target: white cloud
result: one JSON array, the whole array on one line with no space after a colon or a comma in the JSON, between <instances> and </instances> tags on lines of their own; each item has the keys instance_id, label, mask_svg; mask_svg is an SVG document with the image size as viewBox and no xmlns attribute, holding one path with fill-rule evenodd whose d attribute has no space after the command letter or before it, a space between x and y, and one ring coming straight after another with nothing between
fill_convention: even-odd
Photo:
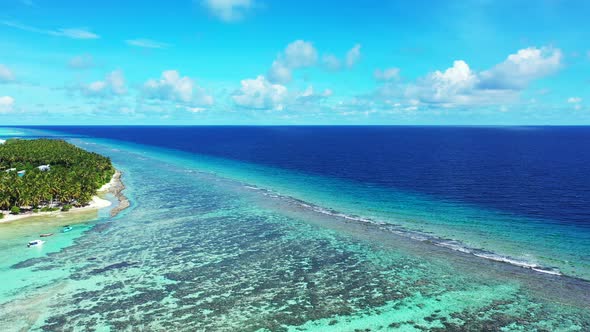
<instances>
[{"instance_id":1,"label":"white cloud","mask_svg":"<svg viewBox=\"0 0 590 332\"><path fill-rule=\"evenodd\" d=\"M15 101L13 97L9 96L1 96L0 99L0 112L9 112L13 110L13 106Z\"/></svg>"},{"instance_id":2,"label":"white cloud","mask_svg":"<svg viewBox=\"0 0 590 332\"><path fill-rule=\"evenodd\" d=\"M414 84L408 87L406 94L408 97L420 100L429 103L453 103L464 104L469 102L474 88L478 82L477 76L470 68L467 63L461 60L454 61L453 67L446 69L444 72L436 71L419 80Z\"/></svg>"},{"instance_id":3,"label":"white cloud","mask_svg":"<svg viewBox=\"0 0 590 332\"><path fill-rule=\"evenodd\" d=\"M141 39L137 39L127 40L125 41L128 45L136 47L147 48L157 49L161 49L169 47L169 45L168 44L156 41L153 40L140 38Z\"/></svg>"},{"instance_id":4,"label":"white cloud","mask_svg":"<svg viewBox=\"0 0 590 332\"><path fill-rule=\"evenodd\" d=\"M571 97L567 99L567 101L568 103L577 104L582 102L582 98L578 97Z\"/></svg>"},{"instance_id":5,"label":"white cloud","mask_svg":"<svg viewBox=\"0 0 590 332\"><path fill-rule=\"evenodd\" d=\"M296 40L287 46L284 52L284 58L283 60L286 66L293 68L309 67L315 65L318 58L317 51L311 42L300 40Z\"/></svg>"},{"instance_id":6,"label":"white cloud","mask_svg":"<svg viewBox=\"0 0 590 332\"><path fill-rule=\"evenodd\" d=\"M282 63L281 61L275 60L272 65L268 73L268 78L271 82L280 83L286 84L292 80L292 73L291 69Z\"/></svg>"},{"instance_id":7,"label":"white cloud","mask_svg":"<svg viewBox=\"0 0 590 332\"><path fill-rule=\"evenodd\" d=\"M330 89L326 89L320 93L316 93L313 86L309 85L303 92L296 94L293 99L288 102L294 106L307 105L312 103L316 103L333 95L333 91Z\"/></svg>"},{"instance_id":8,"label":"white cloud","mask_svg":"<svg viewBox=\"0 0 590 332\"><path fill-rule=\"evenodd\" d=\"M582 109L582 105L581 104L583 100L582 98L578 97L571 97L567 99L567 101L568 103L573 104L574 109L576 110L580 110Z\"/></svg>"},{"instance_id":9,"label":"white cloud","mask_svg":"<svg viewBox=\"0 0 590 332\"><path fill-rule=\"evenodd\" d=\"M273 63L267 74L268 80L273 83L285 84L291 81L292 77L292 69L311 67L317 63L318 57L317 51L311 42L301 40L297 40L287 45L283 53L279 54L278 58Z\"/></svg>"},{"instance_id":10,"label":"white cloud","mask_svg":"<svg viewBox=\"0 0 590 332\"><path fill-rule=\"evenodd\" d=\"M266 77L271 83L286 84L292 80L293 76L293 72L295 69L312 67L318 65L318 51L311 42L302 40L296 40L288 45L283 52L279 54L268 71ZM324 54L321 60L321 64L326 70L333 71L341 70L343 61L331 54ZM361 45L357 44L347 52L345 63L349 68L355 65L360 60L360 51Z\"/></svg>"},{"instance_id":11,"label":"white cloud","mask_svg":"<svg viewBox=\"0 0 590 332\"><path fill-rule=\"evenodd\" d=\"M309 85L302 93L300 93L298 97L303 98L316 97L314 96L321 97L328 97L332 95L333 91L329 89L323 90L325 91L319 94L315 93L313 86Z\"/></svg>"},{"instance_id":12,"label":"white cloud","mask_svg":"<svg viewBox=\"0 0 590 332\"><path fill-rule=\"evenodd\" d=\"M382 70L380 69L376 69L374 73L374 76L376 80L381 81L387 81L399 79L400 68L389 68L387 69Z\"/></svg>"},{"instance_id":13,"label":"white cloud","mask_svg":"<svg viewBox=\"0 0 590 332\"><path fill-rule=\"evenodd\" d=\"M145 97L151 99L155 99L167 101L172 101L181 103L185 105L200 106L211 106L214 102L214 98L206 93L204 89L197 85L195 81L187 76L181 77L178 71L174 70L163 71L160 79L150 79L144 84L143 91Z\"/></svg>"},{"instance_id":14,"label":"white cloud","mask_svg":"<svg viewBox=\"0 0 590 332\"><path fill-rule=\"evenodd\" d=\"M107 76L107 81L111 88L114 93L120 95L124 94L128 91L127 90L125 86L125 79L123 75L122 71L115 71L113 72Z\"/></svg>"},{"instance_id":15,"label":"white cloud","mask_svg":"<svg viewBox=\"0 0 590 332\"><path fill-rule=\"evenodd\" d=\"M17 29L25 31L48 35L52 36L69 38L74 39L97 39L101 37L85 28L78 28L56 29L43 29L23 24L17 22L7 21L0 21L0 24Z\"/></svg>"},{"instance_id":16,"label":"white cloud","mask_svg":"<svg viewBox=\"0 0 590 332\"><path fill-rule=\"evenodd\" d=\"M237 21L243 18L246 11L252 8L254 4L254 0L203 0L202 5L209 9L210 12L222 20L228 22L232 22Z\"/></svg>"},{"instance_id":17,"label":"white cloud","mask_svg":"<svg viewBox=\"0 0 590 332\"><path fill-rule=\"evenodd\" d=\"M322 63L324 67L328 70L333 71L337 71L341 69L342 65L340 59L339 59L335 56L331 54L327 54L322 57Z\"/></svg>"},{"instance_id":18,"label":"white cloud","mask_svg":"<svg viewBox=\"0 0 590 332\"><path fill-rule=\"evenodd\" d=\"M96 81L89 84L88 83L87 90L89 94L101 94L105 91L107 87L107 83L104 81Z\"/></svg>"},{"instance_id":19,"label":"white cloud","mask_svg":"<svg viewBox=\"0 0 590 332\"><path fill-rule=\"evenodd\" d=\"M316 92L313 86L309 85L304 91L289 91L284 85L278 84L274 84L266 79L264 76L260 75L254 79L246 79L241 81L241 88L235 92L232 98L236 105L245 108L263 110L277 110L304 111L310 111L319 110L321 102L333 95L332 89L326 89Z\"/></svg>"},{"instance_id":20,"label":"white cloud","mask_svg":"<svg viewBox=\"0 0 590 332\"><path fill-rule=\"evenodd\" d=\"M256 109L264 109L281 110L284 108L284 104L288 96L287 88L285 86L278 84L273 84L267 80L264 76L260 75L255 79L246 79L241 81L241 88L232 98L235 104L242 107Z\"/></svg>"},{"instance_id":21,"label":"white cloud","mask_svg":"<svg viewBox=\"0 0 590 332\"><path fill-rule=\"evenodd\" d=\"M337 71L342 69L343 63L349 68L353 67L361 58L361 45L356 43L351 49L347 51L344 61L341 60L337 57L332 54L327 54L322 57L322 64L324 68L330 71Z\"/></svg>"},{"instance_id":22,"label":"white cloud","mask_svg":"<svg viewBox=\"0 0 590 332\"><path fill-rule=\"evenodd\" d=\"M70 38L75 39L97 39L100 37L96 34L91 32L84 28L75 28L71 29L62 29L58 30L58 35L61 36Z\"/></svg>"},{"instance_id":23,"label":"white cloud","mask_svg":"<svg viewBox=\"0 0 590 332\"><path fill-rule=\"evenodd\" d=\"M206 108L200 107L186 107L185 109L190 112L195 113L200 113L206 110Z\"/></svg>"},{"instance_id":24,"label":"white cloud","mask_svg":"<svg viewBox=\"0 0 590 332\"><path fill-rule=\"evenodd\" d=\"M2 64L0 64L0 83L11 82L15 80L15 76L14 74L9 68Z\"/></svg>"},{"instance_id":25,"label":"white cloud","mask_svg":"<svg viewBox=\"0 0 590 332\"><path fill-rule=\"evenodd\" d=\"M346 64L349 68L353 66L360 60L361 54L360 49L361 51L361 46L360 44L356 44L353 48L348 51L346 55Z\"/></svg>"},{"instance_id":26,"label":"white cloud","mask_svg":"<svg viewBox=\"0 0 590 332\"><path fill-rule=\"evenodd\" d=\"M384 83L377 92L382 98L389 99L405 100L414 99L425 105L447 108L461 106L477 106L507 104L513 103L518 100L521 91L527 87L530 82L551 74L558 70L561 65L561 53L560 49L544 48L527 48L509 56L505 61L488 70L477 72L471 69L465 61L461 60L454 61L453 66L443 71L438 70L427 75L412 83L403 85L394 81ZM385 78L385 71L375 73L376 78Z\"/></svg>"},{"instance_id":27,"label":"white cloud","mask_svg":"<svg viewBox=\"0 0 590 332\"><path fill-rule=\"evenodd\" d=\"M94 66L94 61L92 56L90 55L79 55L81 56L76 56L71 59L68 63L68 66L72 69L86 69L90 68Z\"/></svg>"},{"instance_id":28,"label":"white cloud","mask_svg":"<svg viewBox=\"0 0 590 332\"><path fill-rule=\"evenodd\" d=\"M524 49L520 49L517 53L509 55L505 61L488 70L481 72L480 76L481 82L481 87L489 89L522 89L527 87L530 82L536 79L550 75L557 71L561 66L562 53L561 50L548 47L539 49L534 47Z\"/></svg>"},{"instance_id":29,"label":"white cloud","mask_svg":"<svg viewBox=\"0 0 590 332\"><path fill-rule=\"evenodd\" d=\"M111 95L123 95L127 93L127 89L125 83L125 79L122 71L116 70L106 75L105 79L101 81L96 81L86 85L82 86L81 90L84 95L91 97L105 97Z\"/></svg>"}]
</instances>

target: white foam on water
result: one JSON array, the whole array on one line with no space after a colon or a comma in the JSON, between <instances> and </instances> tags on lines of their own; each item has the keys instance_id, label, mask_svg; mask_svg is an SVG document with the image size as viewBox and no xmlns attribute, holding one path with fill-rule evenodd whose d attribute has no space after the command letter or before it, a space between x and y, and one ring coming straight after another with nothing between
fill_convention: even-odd
<instances>
[{"instance_id":1,"label":"white foam on water","mask_svg":"<svg viewBox=\"0 0 590 332\"><path fill-rule=\"evenodd\" d=\"M470 247L458 241L451 239L446 239L418 231L409 230L400 225L392 223L344 213L328 208L319 206L296 198L278 193L272 190L246 184L242 187L260 192L265 196L285 201L290 204L321 214L330 216L348 221L357 222L378 226L382 229L390 232L394 234L422 242L428 242L434 245L465 254L473 255L480 258L508 264L532 270L537 272L559 276L563 275L557 268L545 267L523 259L519 259L480 249Z\"/></svg>"}]
</instances>

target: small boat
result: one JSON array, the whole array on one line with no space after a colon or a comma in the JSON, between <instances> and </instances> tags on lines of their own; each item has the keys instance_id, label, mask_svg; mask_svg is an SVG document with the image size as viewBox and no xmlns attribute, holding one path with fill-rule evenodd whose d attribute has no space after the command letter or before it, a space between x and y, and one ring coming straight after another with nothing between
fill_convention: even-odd
<instances>
[{"instance_id":1,"label":"small boat","mask_svg":"<svg viewBox=\"0 0 590 332\"><path fill-rule=\"evenodd\" d=\"M27 245L27 247L41 246L44 242L44 241L38 239L36 240L30 241Z\"/></svg>"},{"instance_id":2,"label":"small boat","mask_svg":"<svg viewBox=\"0 0 590 332\"><path fill-rule=\"evenodd\" d=\"M65 233L71 231L73 228L71 226L67 225L63 227L62 232Z\"/></svg>"},{"instance_id":3,"label":"small boat","mask_svg":"<svg viewBox=\"0 0 590 332\"><path fill-rule=\"evenodd\" d=\"M54 235L54 233L43 233L45 234L40 234L40 237L49 237Z\"/></svg>"}]
</instances>

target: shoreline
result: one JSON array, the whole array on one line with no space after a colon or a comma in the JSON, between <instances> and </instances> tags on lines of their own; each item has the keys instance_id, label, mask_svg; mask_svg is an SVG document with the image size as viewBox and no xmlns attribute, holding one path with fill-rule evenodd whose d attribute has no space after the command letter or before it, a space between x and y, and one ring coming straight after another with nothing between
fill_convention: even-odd
<instances>
[{"instance_id":1,"label":"shoreline","mask_svg":"<svg viewBox=\"0 0 590 332\"><path fill-rule=\"evenodd\" d=\"M127 208L130 204L128 199L122 193L125 187L121 180L122 173L117 169L110 182L102 186L93 197L91 202L87 205L82 207L73 207L68 211L65 212L60 210L59 211L43 212L28 212L16 215L5 213L9 211L0 211L0 213L4 213L4 218L0 219L0 223L7 223L35 217L53 217L66 214L84 212L101 209L112 205L112 202L109 201L98 196L100 194L112 193L119 201L118 205L113 208L111 212L111 217L115 216L120 212Z\"/></svg>"},{"instance_id":2,"label":"shoreline","mask_svg":"<svg viewBox=\"0 0 590 332\"><path fill-rule=\"evenodd\" d=\"M122 211L126 209L130 206L130 202L128 198L122 193L126 187L122 180L121 181L122 173L117 169L110 182L104 185L98 192L109 192L115 196L118 200L118 204L111 210L110 214L111 218L116 216Z\"/></svg>"}]
</instances>

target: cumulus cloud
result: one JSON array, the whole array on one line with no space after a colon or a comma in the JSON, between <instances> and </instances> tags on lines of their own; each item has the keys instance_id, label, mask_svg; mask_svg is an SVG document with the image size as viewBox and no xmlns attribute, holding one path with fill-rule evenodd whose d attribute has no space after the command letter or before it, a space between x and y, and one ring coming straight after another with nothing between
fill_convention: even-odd
<instances>
[{"instance_id":1,"label":"cumulus cloud","mask_svg":"<svg viewBox=\"0 0 590 332\"><path fill-rule=\"evenodd\" d=\"M339 59L335 56L331 54L327 54L322 57L322 64L324 68L330 71L337 71L341 69L342 65L340 59Z\"/></svg>"},{"instance_id":2,"label":"cumulus cloud","mask_svg":"<svg viewBox=\"0 0 590 332\"><path fill-rule=\"evenodd\" d=\"M106 75L105 79L100 81L96 81L82 86L81 88L82 94L91 97L103 97L112 96L123 95L127 93L126 82L122 71L116 70Z\"/></svg>"},{"instance_id":3,"label":"cumulus cloud","mask_svg":"<svg viewBox=\"0 0 590 332\"><path fill-rule=\"evenodd\" d=\"M9 112L13 110L13 106L15 101L13 97L9 96L0 96L0 112Z\"/></svg>"},{"instance_id":4,"label":"cumulus cloud","mask_svg":"<svg viewBox=\"0 0 590 332\"><path fill-rule=\"evenodd\" d=\"M526 88L531 81L555 73L561 66L562 54L561 50L548 47L539 49L534 47L524 49L520 49L517 53L509 55L505 61L488 70L482 72L480 76L480 84L482 88L495 89L521 89Z\"/></svg>"},{"instance_id":5,"label":"cumulus cloud","mask_svg":"<svg viewBox=\"0 0 590 332\"><path fill-rule=\"evenodd\" d=\"M14 74L9 68L2 64L0 64L0 83L2 83L11 82L15 80L15 76Z\"/></svg>"},{"instance_id":6,"label":"cumulus cloud","mask_svg":"<svg viewBox=\"0 0 590 332\"><path fill-rule=\"evenodd\" d=\"M282 85L269 82L264 76L260 75L254 79L246 79L241 81L241 87L239 91L234 94L232 98L235 104L241 107L255 109L262 109L281 110L284 108L284 104L288 97L288 92L286 87Z\"/></svg>"},{"instance_id":7,"label":"cumulus cloud","mask_svg":"<svg viewBox=\"0 0 590 332\"><path fill-rule=\"evenodd\" d=\"M304 97L318 96L327 97L332 95L332 90L328 89L324 90L324 92L318 95L315 91L313 87L314 86L309 85L303 92L299 94L299 98L300 97L306 98Z\"/></svg>"},{"instance_id":8,"label":"cumulus cloud","mask_svg":"<svg viewBox=\"0 0 590 332\"><path fill-rule=\"evenodd\" d=\"M273 62L271 67L267 72L266 77L271 83L284 84L289 83L293 77L293 71L296 69L313 67L317 65L319 59L318 52L312 42L301 40L296 40L288 45L283 52L281 52ZM356 64L361 59L360 51L361 45L357 44L347 52L344 62L332 54L326 54L322 56L320 65L328 71L339 71L343 66L343 62L350 68Z\"/></svg>"},{"instance_id":9,"label":"cumulus cloud","mask_svg":"<svg viewBox=\"0 0 590 332\"><path fill-rule=\"evenodd\" d=\"M205 7L214 15L223 21L228 22L234 22L242 19L247 11L252 8L254 4L254 0L204 0L200 3Z\"/></svg>"},{"instance_id":10,"label":"cumulus cloud","mask_svg":"<svg viewBox=\"0 0 590 332\"><path fill-rule=\"evenodd\" d=\"M68 67L72 69L76 69L79 70L91 68L94 66L94 61L92 56L90 55L79 55L81 56L76 56L70 59L68 63Z\"/></svg>"},{"instance_id":11,"label":"cumulus cloud","mask_svg":"<svg viewBox=\"0 0 590 332\"><path fill-rule=\"evenodd\" d=\"M268 79L273 83L285 84L291 81L292 77L292 69L311 67L317 63L318 57L317 51L311 42L301 40L297 40L287 45L283 53L279 54L278 58L273 63L267 75Z\"/></svg>"},{"instance_id":12,"label":"cumulus cloud","mask_svg":"<svg viewBox=\"0 0 590 332\"><path fill-rule=\"evenodd\" d=\"M400 68L389 68L387 69L382 70L380 69L376 69L374 73L374 78L378 81L387 81L399 79Z\"/></svg>"},{"instance_id":13,"label":"cumulus cloud","mask_svg":"<svg viewBox=\"0 0 590 332\"><path fill-rule=\"evenodd\" d=\"M278 84L274 84L261 75L254 79L246 79L241 81L241 87L232 97L235 104L241 107L250 109L267 110L283 110L287 109L293 111L308 111L318 107L322 101L332 96L334 92L330 89L325 89L317 92L311 84L304 91L289 91L284 85Z\"/></svg>"},{"instance_id":14,"label":"cumulus cloud","mask_svg":"<svg viewBox=\"0 0 590 332\"><path fill-rule=\"evenodd\" d=\"M149 79L144 85L143 90L143 94L146 98L167 101L171 101L181 103L187 106L211 106L214 102L214 98L206 93L206 91L202 88L191 78L186 76L182 77L177 70L167 70L169 71L164 71L159 79Z\"/></svg>"},{"instance_id":15,"label":"cumulus cloud","mask_svg":"<svg viewBox=\"0 0 590 332\"><path fill-rule=\"evenodd\" d=\"M300 40L296 40L287 46L284 52L284 57L283 61L288 67L293 68L309 67L315 65L317 61L318 56L317 51L311 42Z\"/></svg>"},{"instance_id":16,"label":"cumulus cloud","mask_svg":"<svg viewBox=\"0 0 590 332\"><path fill-rule=\"evenodd\" d=\"M128 44L128 45L136 47L145 48L157 49L161 49L169 47L169 45L165 43L160 42L149 39L145 39L141 38L139 39L133 39L124 41Z\"/></svg>"},{"instance_id":17,"label":"cumulus cloud","mask_svg":"<svg viewBox=\"0 0 590 332\"><path fill-rule=\"evenodd\" d=\"M207 108L199 107L187 107L184 109L192 113L200 113L207 110L205 109ZM178 106L177 108L179 108Z\"/></svg>"},{"instance_id":18,"label":"cumulus cloud","mask_svg":"<svg viewBox=\"0 0 590 332\"><path fill-rule=\"evenodd\" d=\"M314 90L313 86L309 85L303 92L295 94L293 102L292 103L296 105L299 104L305 104L316 103L333 95L333 91L330 89L326 89L319 93Z\"/></svg>"},{"instance_id":19,"label":"cumulus cloud","mask_svg":"<svg viewBox=\"0 0 590 332\"><path fill-rule=\"evenodd\" d=\"M567 102L570 103L575 104L580 103L582 102L582 98L578 97L571 97L567 99Z\"/></svg>"},{"instance_id":20,"label":"cumulus cloud","mask_svg":"<svg viewBox=\"0 0 590 332\"><path fill-rule=\"evenodd\" d=\"M347 51L344 57L344 60L339 59L338 57L332 54L325 54L322 58L322 64L323 68L329 71L337 71L343 68L344 65L349 68L353 67L361 58L361 45L356 43L351 49Z\"/></svg>"},{"instance_id":21,"label":"cumulus cloud","mask_svg":"<svg viewBox=\"0 0 590 332\"><path fill-rule=\"evenodd\" d=\"M520 92L528 86L531 81L553 74L560 68L562 55L560 49L544 48L540 49L532 47L517 52L508 56L506 60L490 69L479 72L475 71L463 60L454 61L453 66L443 71L437 70L411 83L403 85L394 81L384 83L376 93L384 99L416 100L423 104L432 106L443 107L494 105L505 103L511 103L517 100ZM375 73L376 78L383 78L387 76L384 71Z\"/></svg>"},{"instance_id":22,"label":"cumulus cloud","mask_svg":"<svg viewBox=\"0 0 590 332\"><path fill-rule=\"evenodd\" d=\"M17 29L25 31L48 35L58 37L63 37L73 39L97 39L101 37L85 28L78 28L56 29L43 29L11 21L0 21L0 24Z\"/></svg>"},{"instance_id":23,"label":"cumulus cloud","mask_svg":"<svg viewBox=\"0 0 590 332\"><path fill-rule=\"evenodd\" d=\"M282 62L275 60L272 65L268 73L268 78L271 82L280 83L289 83L292 79L292 73L291 69Z\"/></svg>"},{"instance_id":24,"label":"cumulus cloud","mask_svg":"<svg viewBox=\"0 0 590 332\"><path fill-rule=\"evenodd\" d=\"M582 109L582 105L581 104L583 100L579 97L571 97L567 99L567 103L572 104L575 110L578 110Z\"/></svg>"},{"instance_id":25,"label":"cumulus cloud","mask_svg":"<svg viewBox=\"0 0 590 332\"><path fill-rule=\"evenodd\" d=\"M356 44L353 48L348 51L346 55L346 64L349 68L353 66L360 60L361 54L361 46L360 44Z\"/></svg>"},{"instance_id":26,"label":"cumulus cloud","mask_svg":"<svg viewBox=\"0 0 590 332\"><path fill-rule=\"evenodd\" d=\"M472 97L473 90L478 82L477 76L470 68L467 63L461 60L454 61L453 67L449 68L442 72L438 70L417 81L414 85L410 86L407 91L407 95L422 101L430 103L456 103L463 104L468 102Z\"/></svg>"}]
</instances>

